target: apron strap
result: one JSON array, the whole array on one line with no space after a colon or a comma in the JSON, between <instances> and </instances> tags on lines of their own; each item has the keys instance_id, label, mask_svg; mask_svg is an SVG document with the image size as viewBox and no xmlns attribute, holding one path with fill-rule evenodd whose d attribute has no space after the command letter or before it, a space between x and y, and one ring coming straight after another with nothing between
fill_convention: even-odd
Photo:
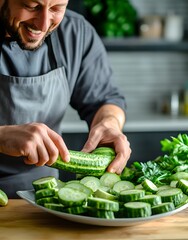
<instances>
[{"instance_id":1,"label":"apron strap","mask_svg":"<svg viewBox=\"0 0 188 240\"><path fill-rule=\"evenodd\" d=\"M59 47L58 34L56 29L49 37L48 41L50 49L52 50L50 51L53 56L53 60L54 59L56 64L56 68L58 68L62 67L62 61L60 55ZM50 66L54 66L54 63L50 63L53 64ZM50 60L51 62L51 58L50 56Z\"/></svg>"}]
</instances>

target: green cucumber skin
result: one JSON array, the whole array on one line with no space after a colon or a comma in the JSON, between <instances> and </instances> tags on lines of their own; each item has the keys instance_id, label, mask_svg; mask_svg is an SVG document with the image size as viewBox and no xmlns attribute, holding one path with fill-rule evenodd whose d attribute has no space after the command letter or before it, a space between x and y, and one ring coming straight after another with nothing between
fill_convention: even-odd
<instances>
[{"instance_id":1,"label":"green cucumber skin","mask_svg":"<svg viewBox=\"0 0 188 240\"><path fill-rule=\"evenodd\" d=\"M107 147L99 147L92 151L93 154L99 154L104 155L115 156L116 154L113 148Z\"/></svg>"},{"instance_id":2,"label":"green cucumber skin","mask_svg":"<svg viewBox=\"0 0 188 240\"><path fill-rule=\"evenodd\" d=\"M129 202L124 204L125 212L125 217L130 218L144 217L148 217L152 215L151 206L149 203L137 202ZM139 206L140 203L143 206ZM134 208L133 206L134 204Z\"/></svg>"},{"instance_id":3,"label":"green cucumber skin","mask_svg":"<svg viewBox=\"0 0 188 240\"><path fill-rule=\"evenodd\" d=\"M46 202L47 203L59 203L58 198L54 197L44 197L46 198L41 198L36 200L36 203L39 205L44 206Z\"/></svg>"},{"instance_id":4,"label":"green cucumber skin","mask_svg":"<svg viewBox=\"0 0 188 240\"><path fill-rule=\"evenodd\" d=\"M35 190L36 191L41 189L50 188L55 188L57 185L57 181L55 177L51 176L47 177L43 177L32 182L33 187Z\"/></svg>"},{"instance_id":5,"label":"green cucumber skin","mask_svg":"<svg viewBox=\"0 0 188 240\"><path fill-rule=\"evenodd\" d=\"M64 208L65 208L62 204L58 203L45 203L44 206L45 207L52 210L63 212Z\"/></svg>"},{"instance_id":6,"label":"green cucumber skin","mask_svg":"<svg viewBox=\"0 0 188 240\"><path fill-rule=\"evenodd\" d=\"M52 197L56 195L56 190L52 188L48 188L44 189L41 189L36 191L35 194L35 199L37 200L41 198L48 197Z\"/></svg>"},{"instance_id":7,"label":"green cucumber skin","mask_svg":"<svg viewBox=\"0 0 188 240\"><path fill-rule=\"evenodd\" d=\"M160 197L161 196L162 203L163 202L173 202L175 206L175 207L179 205L181 202L183 197L183 193L181 189L177 188L173 188L175 189L166 189L162 190L157 193Z\"/></svg>"},{"instance_id":8,"label":"green cucumber skin","mask_svg":"<svg viewBox=\"0 0 188 240\"><path fill-rule=\"evenodd\" d=\"M8 197L4 191L0 189L0 206L6 206L8 203Z\"/></svg>"},{"instance_id":9,"label":"green cucumber skin","mask_svg":"<svg viewBox=\"0 0 188 240\"><path fill-rule=\"evenodd\" d=\"M119 201L122 202L126 202L124 203L131 202L135 201L145 196L145 192L144 190L134 189L132 190L124 190L120 192L119 197Z\"/></svg>"},{"instance_id":10,"label":"green cucumber skin","mask_svg":"<svg viewBox=\"0 0 188 240\"><path fill-rule=\"evenodd\" d=\"M119 203L115 201L109 200L104 199L100 198L89 197L87 200L87 206L96 208L97 209L112 211L119 211Z\"/></svg>"},{"instance_id":11,"label":"green cucumber skin","mask_svg":"<svg viewBox=\"0 0 188 240\"><path fill-rule=\"evenodd\" d=\"M75 173L84 174L95 176L99 176L103 175L106 170L108 166L113 160L115 156L106 155L102 155L89 153L80 152L80 151L69 150L70 154L70 160L69 162L65 162L61 159L60 155L58 158L55 163L50 166L51 167Z\"/></svg>"},{"instance_id":12,"label":"green cucumber skin","mask_svg":"<svg viewBox=\"0 0 188 240\"><path fill-rule=\"evenodd\" d=\"M151 209L152 211L152 215L154 215L164 213L175 210L175 206L174 206L173 202L164 202L166 203L162 203L158 205L154 206L153 205Z\"/></svg>"},{"instance_id":13,"label":"green cucumber skin","mask_svg":"<svg viewBox=\"0 0 188 240\"><path fill-rule=\"evenodd\" d=\"M108 155L95 154L91 153L87 153L79 151L69 150L70 156L70 162L73 165L96 167L103 167L109 164L114 158L114 156ZM58 159L62 161L61 157L59 155Z\"/></svg>"},{"instance_id":14,"label":"green cucumber skin","mask_svg":"<svg viewBox=\"0 0 188 240\"><path fill-rule=\"evenodd\" d=\"M115 212L109 210L105 210L99 209L98 210L93 208L89 209L89 207L87 212L90 214L88 215L94 217L98 218L111 219L115 219Z\"/></svg>"},{"instance_id":15,"label":"green cucumber skin","mask_svg":"<svg viewBox=\"0 0 188 240\"><path fill-rule=\"evenodd\" d=\"M154 206L162 203L161 197L158 195L153 194L151 195L146 195L142 198L141 198L137 201L149 203L151 206Z\"/></svg>"}]
</instances>

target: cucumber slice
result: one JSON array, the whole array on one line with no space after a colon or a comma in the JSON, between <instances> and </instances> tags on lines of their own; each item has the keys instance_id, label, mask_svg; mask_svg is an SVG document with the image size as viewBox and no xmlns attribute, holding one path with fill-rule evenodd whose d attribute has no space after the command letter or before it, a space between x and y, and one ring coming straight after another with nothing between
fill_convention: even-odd
<instances>
[{"instance_id":1,"label":"cucumber slice","mask_svg":"<svg viewBox=\"0 0 188 240\"><path fill-rule=\"evenodd\" d=\"M142 191L143 187L142 184L139 184L135 186L135 189L141 189Z\"/></svg>"},{"instance_id":2,"label":"cucumber slice","mask_svg":"<svg viewBox=\"0 0 188 240\"><path fill-rule=\"evenodd\" d=\"M65 206L78 206L83 205L86 200L87 196L87 194L85 194L85 193L72 188L67 187L63 187L65 188L61 188L58 192L58 196L60 204L61 203Z\"/></svg>"},{"instance_id":3,"label":"cucumber slice","mask_svg":"<svg viewBox=\"0 0 188 240\"><path fill-rule=\"evenodd\" d=\"M175 207L173 203L174 202L164 202L166 203L162 203L158 205L151 207L152 213L152 215L159 214L167 212L172 211L176 208Z\"/></svg>"},{"instance_id":4,"label":"cucumber slice","mask_svg":"<svg viewBox=\"0 0 188 240\"><path fill-rule=\"evenodd\" d=\"M112 188L115 193L118 194L122 191L125 190L130 190L135 188L135 186L132 182L124 180L123 180L116 182L113 187L114 188Z\"/></svg>"},{"instance_id":5,"label":"cucumber slice","mask_svg":"<svg viewBox=\"0 0 188 240\"><path fill-rule=\"evenodd\" d=\"M162 203L161 198L159 195L151 194L153 195L146 195L138 200L138 201L143 202L149 203L151 206L154 206Z\"/></svg>"},{"instance_id":6,"label":"cucumber slice","mask_svg":"<svg viewBox=\"0 0 188 240\"><path fill-rule=\"evenodd\" d=\"M184 194L183 193L183 198L181 200L180 204L175 207L178 208L188 203L188 196Z\"/></svg>"},{"instance_id":7,"label":"cucumber slice","mask_svg":"<svg viewBox=\"0 0 188 240\"><path fill-rule=\"evenodd\" d=\"M181 189L177 188L173 188L169 189L165 189L158 192L157 191L157 195L161 196L162 202L173 202L175 206L175 207L179 205L180 204L183 197L183 193Z\"/></svg>"},{"instance_id":8,"label":"cucumber slice","mask_svg":"<svg viewBox=\"0 0 188 240\"><path fill-rule=\"evenodd\" d=\"M88 197L87 202L87 206L92 207L98 209L113 211L118 211L119 209L119 203L115 201L105 199L101 198L92 197Z\"/></svg>"},{"instance_id":9,"label":"cucumber slice","mask_svg":"<svg viewBox=\"0 0 188 240\"><path fill-rule=\"evenodd\" d=\"M156 193L158 190L157 186L151 181L149 179L145 179L142 183L142 185L145 190L145 191L153 193Z\"/></svg>"},{"instance_id":10,"label":"cucumber slice","mask_svg":"<svg viewBox=\"0 0 188 240\"><path fill-rule=\"evenodd\" d=\"M93 195L94 197L103 198L109 200L117 200L117 196L116 196L105 191L99 188L99 189L96 190Z\"/></svg>"},{"instance_id":11,"label":"cucumber slice","mask_svg":"<svg viewBox=\"0 0 188 240\"><path fill-rule=\"evenodd\" d=\"M145 190L134 189L132 190L125 190L120 192L119 197L119 201L126 203L127 202L131 202L139 199L145 196Z\"/></svg>"},{"instance_id":12,"label":"cucumber slice","mask_svg":"<svg viewBox=\"0 0 188 240\"><path fill-rule=\"evenodd\" d=\"M178 181L174 181L176 180L172 181L171 180L170 185L172 187L176 187L176 185Z\"/></svg>"},{"instance_id":13,"label":"cucumber slice","mask_svg":"<svg viewBox=\"0 0 188 240\"><path fill-rule=\"evenodd\" d=\"M79 191L84 193L88 196L91 196L93 193L92 189L86 186L80 182L78 180L77 182L73 181L69 181L69 183L68 181L64 187L72 188Z\"/></svg>"},{"instance_id":14,"label":"cucumber slice","mask_svg":"<svg viewBox=\"0 0 188 240\"><path fill-rule=\"evenodd\" d=\"M101 210L100 208L100 210L93 208L88 208L88 212L89 216L99 218L111 219L115 219L114 211L105 210Z\"/></svg>"},{"instance_id":15,"label":"cucumber slice","mask_svg":"<svg viewBox=\"0 0 188 240\"><path fill-rule=\"evenodd\" d=\"M66 183L58 179L57 182L57 186L55 188L59 190L60 188L64 187Z\"/></svg>"},{"instance_id":16,"label":"cucumber slice","mask_svg":"<svg viewBox=\"0 0 188 240\"><path fill-rule=\"evenodd\" d=\"M59 201L57 197L46 197L38 199L37 198L36 203L39 205L44 206L46 202L47 203L59 203Z\"/></svg>"},{"instance_id":17,"label":"cucumber slice","mask_svg":"<svg viewBox=\"0 0 188 240\"><path fill-rule=\"evenodd\" d=\"M8 198L6 194L3 190L0 189L0 206L6 206L8 203Z\"/></svg>"},{"instance_id":18,"label":"cucumber slice","mask_svg":"<svg viewBox=\"0 0 188 240\"><path fill-rule=\"evenodd\" d=\"M74 207L69 207L65 208L64 206L63 211L63 212L72 214L79 215L87 212L87 209L85 207L81 206L72 206Z\"/></svg>"},{"instance_id":19,"label":"cucumber slice","mask_svg":"<svg viewBox=\"0 0 188 240\"><path fill-rule=\"evenodd\" d=\"M177 181L181 179L183 179L188 180L188 172L177 172L175 173L169 177L169 181Z\"/></svg>"},{"instance_id":20,"label":"cucumber slice","mask_svg":"<svg viewBox=\"0 0 188 240\"><path fill-rule=\"evenodd\" d=\"M164 185L159 187L158 186L158 191L165 190L165 189L169 189L174 188L172 186L168 185Z\"/></svg>"},{"instance_id":21,"label":"cucumber slice","mask_svg":"<svg viewBox=\"0 0 188 240\"><path fill-rule=\"evenodd\" d=\"M80 180L80 183L84 184L86 186L92 190L94 192L99 188L101 184L99 179L97 177L91 176L87 176L83 178Z\"/></svg>"},{"instance_id":22,"label":"cucumber slice","mask_svg":"<svg viewBox=\"0 0 188 240\"><path fill-rule=\"evenodd\" d=\"M146 217L151 216L151 205L149 203L141 202L129 202L124 204L125 212L126 217L129 218Z\"/></svg>"},{"instance_id":23,"label":"cucumber slice","mask_svg":"<svg viewBox=\"0 0 188 240\"><path fill-rule=\"evenodd\" d=\"M57 182L56 178L52 176L47 176L49 177L43 177L36 180L32 182L33 188L34 186L35 191L46 188L53 188L57 186Z\"/></svg>"},{"instance_id":24,"label":"cucumber slice","mask_svg":"<svg viewBox=\"0 0 188 240\"><path fill-rule=\"evenodd\" d=\"M114 173L106 172L100 177L101 186L102 185L108 187L113 188L114 184L119 181L121 180L120 176Z\"/></svg>"},{"instance_id":25,"label":"cucumber slice","mask_svg":"<svg viewBox=\"0 0 188 240\"><path fill-rule=\"evenodd\" d=\"M45 189L41 189L36 191L35 194L35 199L37 200L41 198L48 197L52 197L56 195L56 190L52 188L53 189L47 188Z\"/></svg>"},{"instance_id":26,"label":"cucumber slice","mask_svg":"<svg viewBox=\"0 0 188 240\"><path fill-rule=\"evenodd\" d=\"M187 195L188 193L188 180L181 179L177 181L176 187L181 189L183 192L183 193Z\"/></svg>"},{"instance_id":27,"label":"cucumber slice","mask_svg":"<svg viewBox=\"0 0 188 240\"><path fill-rule=\"evenodd\" d=\"M44 206L45 207L52 210L63 212L64 208L65 208L64 205L63 205L59 203L45 203Z\"/></svg>"}]
</instances>

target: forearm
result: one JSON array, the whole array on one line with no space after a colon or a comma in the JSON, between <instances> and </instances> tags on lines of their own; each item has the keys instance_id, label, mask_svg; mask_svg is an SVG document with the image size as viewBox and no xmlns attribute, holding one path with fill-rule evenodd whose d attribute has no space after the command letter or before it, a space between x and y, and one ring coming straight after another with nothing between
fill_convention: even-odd
<instances>
[{"instance_id":1,"label":"forearm","mask_svg":"<svg viewBox=\"0 0 188 240\"><path fill-rule=\"evenodd\" d=\"M91 125L91 129L99 123L103 124L107 127L114 128L118 130L122 130L125 123L125 119L126 119L124 111L119 107L115 105L109 104L105 104L107 105L103 105L96 113Z\"/></svg>"}]
</instances>

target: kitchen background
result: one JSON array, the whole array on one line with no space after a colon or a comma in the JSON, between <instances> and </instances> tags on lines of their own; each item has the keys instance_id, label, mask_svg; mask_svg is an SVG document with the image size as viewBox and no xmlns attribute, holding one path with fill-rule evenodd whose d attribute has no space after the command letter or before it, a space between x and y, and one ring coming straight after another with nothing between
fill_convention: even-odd
<instances>
[{"instance_id":1,"label":"kitchen background","mask_svg":"<svg viewBox=\"0 0 188 240\"><path fill-rule=\"evenodd\" d=\"M114 73L114 78L117 84L123 92L126 98L128 107L127 114L127 122L124 128L125 133L129 139L133 151L129 163L136 160L141 161L147 161L153 159L161 154L160 140L171 136L175 136L179 133L187 133L188 127L188 112L187 108L188 100L188 0L130 0L129 2L135 11L132 11L133 16L126 18L126 10L121 16L122 24L117 27L107 21L101 30L97 28L103 24L97 24L96 19L105 20L104 16L99 18L97 14L106 14L106 9L101 7L100 3L109 2L111 8L106 19L112 23L116 23L116 13L114 12L117 8L116 3L122 4L128 1L108 0L70 0L69 8L83 14L95 27L101 36L107 50ZM84 143L87 136L87 127L85 123L79 119L78 115L73 109L69 108L64 119L64 129L63 136L67 145L71 149L80 150ZM124 30L118 31L122 26L124 26Z\"/></svg>"}]
</instances>

